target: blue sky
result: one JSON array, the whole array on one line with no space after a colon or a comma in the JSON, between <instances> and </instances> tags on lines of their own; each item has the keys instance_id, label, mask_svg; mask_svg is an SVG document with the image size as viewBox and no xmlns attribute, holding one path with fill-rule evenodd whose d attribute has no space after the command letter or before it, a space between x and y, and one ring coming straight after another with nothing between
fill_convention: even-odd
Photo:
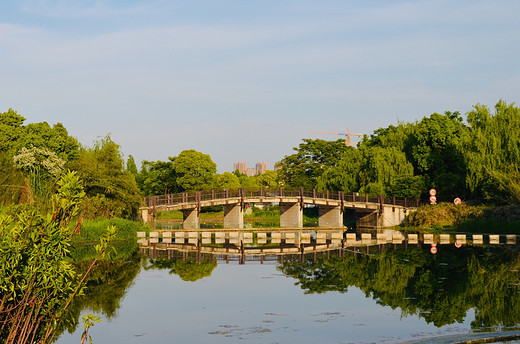
<instances>
[{"instance_id":1,"label":"blue sky","mask_svg":"<svg viewBox=\"0 0 520 344\"><path fill-rule=\"evenodd\" d=\"M371 134L375 129L402 121L411 122L435 112L458 111L465 113L478 103L492 107L500 99L518 104L520 95L520 0L475 1L325 1L213 1L205 0L177 1L4 0L0 4L0 112L13 108L32 122L60 122L84 145L91 146L93 141L108 134L120 145L125 156L132 155L138 160L165 160L188 148L211 155L220 172L231 171L234 161L247 161L250 166L265 160L270 168L305 138L337 139L341 136L311 134L310 131L344 132L348 126L353 133Z\"/></svg>"}]
</instances>

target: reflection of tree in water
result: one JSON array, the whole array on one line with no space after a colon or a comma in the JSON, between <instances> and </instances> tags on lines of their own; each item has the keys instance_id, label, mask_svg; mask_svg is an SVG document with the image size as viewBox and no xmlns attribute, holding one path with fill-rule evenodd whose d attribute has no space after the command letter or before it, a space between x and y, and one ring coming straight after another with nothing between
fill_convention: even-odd
<instances>
[{"instance_id":1,"label":"reflection of tree in water","mask_svg":"<svg viewBox=\"0 0 520 344\"><path fill-rule=\"evenodd\" d=\"M141 263L141 258L137 251L123 259L101 261L91 270L85 283L86 287L83 295L75 297L67 315L67 321L64 322L64 327L69 333L73 333L77 328L81 312L85 310L98 314L102 314L109 319L117 315L120 304L128 289L140 271ZM78 263L80 271L87 268L90 262L88 260Z\"/></svg>"},{"instance_id":2,"label":"reflection of tree in water","mask_svg":"<svg viewBox=\"0 0 520 344\"><path fill-rule=\"evenodd\" d=\"M520 257L518 253L508 249L479 247L463 249L442 246L437 255L430 254L429 250L418 248L400 249L367 255L357 253L347 254L344 258L322 259L302 262L287 260L278 268L284 273L297 279L300 286L307 293L321 293L329 291L347 292L351 285L359 288L383 306L389 306L394 309L399 307L404 315L416 314L438 327L457 322L462 322L468 310L474 307L476 316L472 324L472 328L488 328L496 326L513 326L520 323L520 302L519 277Z\"/></svg>"},{"instance_id":3,"label":"reflection of tree in water","mask_svg":"<svg viewBox=\"0 0 520 344\"><path fill-rule=\"evenodd\" d=\"M176 274L184 281L194 282L205 277L209 277L217 266L217 262L213 260L205 259L198 261L191 259L186 260L180 259L156 258L158 259L150 259L149 265L145 267L146 270L153 269L169 269L171 274Z\"/></svg>"}]
</instances>

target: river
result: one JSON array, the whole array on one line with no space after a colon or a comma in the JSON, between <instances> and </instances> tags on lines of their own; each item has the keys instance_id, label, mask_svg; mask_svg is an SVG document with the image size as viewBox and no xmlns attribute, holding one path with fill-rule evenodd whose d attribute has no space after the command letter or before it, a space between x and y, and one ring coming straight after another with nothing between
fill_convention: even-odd
<instances>
[{"instance_id":1,"label":"river","mask_svg":"<svg viewBox=\"0 0 520 344\"><path fill-rule=\"evenodd\" d=\"M517 244L506 244L503 239L501 244L473 244L469 241L459 248L452 244L438 245L436 254L432 254L431 246L420 242L414 245L406 243L365 246L331 245L315 251L291 253L288 246L281 242L282 254L247 254L247 248L238 254L228 249L229 254L203 252L202 245L162 245L162 249L143 249L122 261L102 265L95 274L97 283L91 282L85 296L80 298L73 307L76 316L91 312L101 316L102 322L91 328L90 333L94 344L113 343L399 343L407 342L436 343L451 343L477 337L508 334L517 336L520 322L520 254ZM79 343L83 329L80 324L68 328L58 339L58 344ZM279 248L271 243L269 249Z\"/></svg>"}]
</instances>

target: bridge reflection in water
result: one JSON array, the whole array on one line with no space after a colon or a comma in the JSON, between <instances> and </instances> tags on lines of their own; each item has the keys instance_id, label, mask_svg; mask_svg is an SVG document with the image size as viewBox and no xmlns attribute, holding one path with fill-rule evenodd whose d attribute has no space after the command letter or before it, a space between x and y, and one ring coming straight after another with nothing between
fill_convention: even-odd
<instances>
[{"instance_id":1,"label":"bridge reflection in water","mask_svg":"<svg viewBox=\"0 0 520 344\"><path fill-rule=\"evenodd\" d=\"M335 229L321 229L317 230L278 230L268 231L264 230L204 231L153 231L148 235L144 232L138 232L140 251L152 258L163 257L172 258L181 254L183 259L194 259L199 262L203 256L211 256L213 260L229 262L233 260L245 265L246 261L255 262L283 261L285 256L300 256L303 262L305 255L314 255L314 259L320 254L330 255L333 250L341 258L345 251L360 251L362 247L369 254L371 247L377 246L380 251L384 251L387 245L412 245L416 246L431 245L433 254L443 245L454 245L458 247L465 245L479 246L488 245L517 245L517 235L479 234L427 234L405 233L394 230L387 230L377 233L358 233Z\"/></svg>"}]
</instances>

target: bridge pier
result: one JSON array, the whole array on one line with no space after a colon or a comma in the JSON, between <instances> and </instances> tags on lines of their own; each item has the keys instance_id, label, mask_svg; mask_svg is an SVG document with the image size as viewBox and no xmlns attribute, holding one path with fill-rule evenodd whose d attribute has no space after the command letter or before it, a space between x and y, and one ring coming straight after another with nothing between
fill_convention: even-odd
<instances>
[{"instance_id":1,"label":"bridge pier","mask_svg":"<svg viewBox=\"0 0 520 344\"><path fill-rule=\"evenodd\" d=\"M303 209L298 201L297 203L280 203L280 227L285 228L303 228Z\"/></svg>"},{"instance_id":2,"label":"bridge pier","mask_svg":"<svg viewBox=\"0 0 520 344\"><path fill-rule=\"evenodd\" d=\"M243 209L242 205L240 203L236 204L227 204L223 205L224 211L224 228L229 229L243 229L244 226Z\"/></svg>"},{"instance_id":3,"label":"bridge pier","mask_svg":"<svg viewBox=\"0 0 520 344\"><path fill-rule=\"evenodd\" d=\"M343 209L339 206L335 206L319 205L319 214L318 227L343 227Z\"/></svg>"},{"instance_id":4,"label":"bridge pier","mask_svg":"<svg viewBox=\"0 0 520 344\"><path fill-rule=\"evenodd\" d=\"M142 208L141 211L141 215L143 222L147 223L148 222L152 219L149 218L152 216L150 216L148 208Z\"/></svg>"},{"instance_id":5,"label":"bridge pier","mask_svg":"<svg viewBox=\"0 0 520 344\"><path fill-rule=\"evenodd\" d=\"M200 229L200 217L199 210L196 206L196 208L190 209L182 209L183 217L183 229Z\"/></svg>"}]
</instances>

